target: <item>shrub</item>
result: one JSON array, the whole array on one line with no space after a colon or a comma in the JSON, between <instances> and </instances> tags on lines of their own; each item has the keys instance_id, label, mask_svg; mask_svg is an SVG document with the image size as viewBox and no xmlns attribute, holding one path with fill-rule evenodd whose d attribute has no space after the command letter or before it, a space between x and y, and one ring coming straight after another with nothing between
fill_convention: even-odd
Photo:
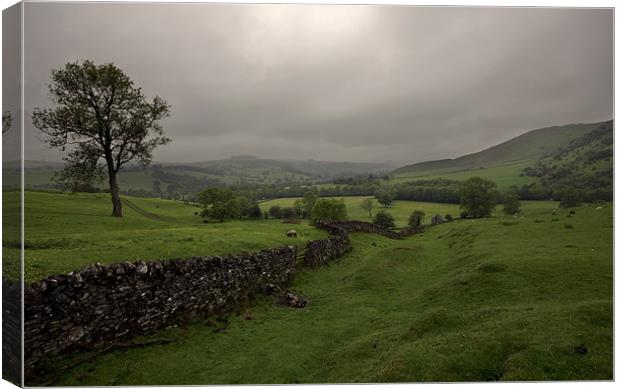
<instances>
[{"instance_id":1,"label":"shrub","mask_svg":"<svg viewBox=\"0 0 620 389\"><path fill-rule=\"evenodd\" d=\"M373 220L373 223L379 226L386 228L391 228L395 227L394 219L392 215L388 212L382 210L376 214Z\"/></svg>"},{"instance_id":2,"label":"shrub","mask_svg":"<svg viewBox=\"0 0 620 389\"><path fill-rule=\"evenodd\" d=\"M434 215L431 219L431 223L434 225L443 223L444 221L443 217L441 215L437 214L438 215Z\"/></svg>"},{"instance_id":3,"label":"shrub","mask_svg":"<svg viewBox=\"0 0 620 389\"><path fill-rule=\"evenodd\" d=\"M578 192L573 189L563 189L565 190L560 191L559 196L560 203L559 206L561 208L568 208L575 207L579 205L581 201L581 197Z\"/></svg>"},{"instance_id":4,"label":"shrub","mask_svg":"<svg viewBox=\"0 0 620 389\"><path fill-rule=\"evenodd\" d=\"M272 218L276 218L277 219L282 218L282 209L280 206L274 205L275 206L271 206L269 210L269 214Z\"/></svg>"},{"instance_id":5,"label":"shrub","mask_svg":"<svg viewBox=\"0 0 620 389\"><path fill-rule=\"evenodd\" d=\"M368 212L368 217L371 218L372 216L372 210L374 207L374 200L371 198L367 198L363 200L360 205L361 208Z\"/></svg>"},{"instance_id":6,"label":"shrub","mask_svg":"<svg viewBox=\"0 0 620 389\"><path fill-rule=\"evenodd\" d=\"M258 203L253 203L255 204L250 205L247 210L247 216L252 219L258 219L262 218L262 212Z\"/></svg>"},{"instance_id":7,"label":"shrub","mask_svg":"<svg viewBox=\"0 0 620 389\"><path fill-rule=\"evenodd\" d=\"M413 227L416 227L420 226L423 222L425 217L425 213L423 211L419 210L414 210L411 214L408 221L408 224Z\"/></svg>"},{"instance_id":8,"label":"shrub","mask_svg":"<svg viewBox=\"0 0 620 389\"><path fill-rule=\"evenodd\" d=\"M446 214L445 216L445 220L449 222L453 221L453 216L450 214Z\"/></svg>"},{"instance_id":9,"label":"shrub","mask_svg":"<svg viewBox=\"0 0 620 389\"><path fill-rule=\"evenodd\" d=\"M503 211L505 215L514 215L519 213L521 209L521 205L518 194L516 190L510 190L504 194L503 199Z\"/></svg>"},{"instance_id":10,"label":"shrub","mask_svg":"<svg viewBox=\"0 0 620 389\"><path fill-rule=\"evenodd\" d=\"M460 217L461 219L465 219L468 218L469 215L468 214L466 211L461 211L460 213Z\"/></svg>"},{"instance_id":11,"label":"shrub","mask_svg":"<svg viewBox=\"0 0 620 389\"><path fill-rule=\"evenodd\" d=\"M395 192L392 189L388 188L379 188L379 189L375 191L374 195L377 200L383 207L387 207L391 205L396 196Z\"/></svg>"},{"instance_id":12,"label":"shrub","mask_svg":"<svg viewBox=\"0 0 620 389\"><path fill-rule=\"evenodd\" d=\"M339 221L346 220L347 217L346 206L343 199L323 198L319 198L315 203L311 211L310 217L313 224L319 221Z\"/></svg>"},{"instance_id":13,"label":"shrub","mask_svg":"<svg viewBox=\"0 0 620 389\"><path fill-rule=\"evenodd\" d=\"M297 218L298 215L296 209L292 207L287 207L282 209L282 218L287 219L293 219Z\"/></svg>"}]
</instances>

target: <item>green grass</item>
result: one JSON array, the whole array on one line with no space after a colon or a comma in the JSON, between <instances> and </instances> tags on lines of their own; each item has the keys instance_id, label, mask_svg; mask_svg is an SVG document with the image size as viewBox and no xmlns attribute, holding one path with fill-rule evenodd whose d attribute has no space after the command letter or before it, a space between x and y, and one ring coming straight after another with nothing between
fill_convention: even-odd
<instances>
[{"instance_id":1,"label":"green grass","mask_svg":"<svg viewBox=\"0 0 620 389\"><path fill-rule=\"evenodd\" d=\"M291 289L311 300L304 310L276 306L272 298L262 297L240 312L249 311L253 320L243 320L242 315L232 314L224 331L202 322L160 331L152 337L180 338L177 343L105 353L81 364L56 379L55 385L112 385L310 383L520 380L573 380L612 379L613 305L612 238L613 220L611 203L598 210L593 206L580 206L572 216L565 210L554 211L556 203L525 203L522 217L498 217L482 220L461 220L434 227L425 233L402 240L391 240L372 234L352 234L354 250L329 266L300 271ZM89 354L81 353L56 363L64 365ZM579 344L588 348L585 355L574 351ZM254 227L245 222L246 232Z\"/></svg>"},{"instance_id":2,"label":"green grass","mask_svg":"<svg viewBox=\"0 0 620 389\"><path fill-rule=\"evenodd\" d=\"M420 209L424 211L429 222L431 216L437 214L445 215L449 213L457 217L460 213L458 205L409 201L395 201L389 208L384 208L375 201L375 208L372 212L373 217L379 210L385 210L393 215L397 226L405 226L412 211L416 209ZM368 214L360 205L363 200L370 196L351 196L349 197L336 197L344 199L347 210L348 218L352 220L372 221ZM297 198L283 198L262 202L260 204L262 211L267 211L271 206L276 205L283 207L288 207L293 206L294 202Z\"/></svg>"},{"instance_id":3,"label":"green grass","mask_svg":"<svg viewBox=\"0 0 620 389\"><path fill-rule=\"evenodd\" d=\"M504 189L514 185L520 187L520 186L538 181L537 177L524 176L520 176L524 168L533 165L535 161L527 160L529 161L522 161L481 168L465 170L457 170L437 171L414 173L403 173L397 174L388 182L393 183L400 183L421 180L428 180L441 178L454 180L463 181L471 177L476 176L493 181L497 184L499 189Z\"/></svg>"},{"instance_id":4,"label":"green grass","mask_svg":"<svg viewBox=\"0 0 620 389\"><path fill-rule=\"evenodd\" d=\"M402 227L407 225L409 217L414 210L421 210L425 212L425 222L428 223L433 215L439 214L443 216L450 214L454 217L459 217L461 211L459 205L455 204L447 204L412 201L395 201L390 207L384 208L375 202L375 207L372 212L373 217L379 210L384 210L390 213L394 216L397 227ZM372 221L372 217L369 219L368 212L361 208L360 203L370 196L351 196L349 197L336 197L344 199L347 210L348 218L352 220ZM262 211L268 211L271 206L277 205L283 207L288 207L292 206L297 198L281 198L260 203ZM524 201L523 204L526 209L531 210L553 206L557 207L557 202L541 201ZM497 205L495 214L501 214L502 205Z\"/></svg>"},{"instance_id":5,"label":"green grass","mask_svg":"<svg viewBox=\"0 0 620 389\"><path fill-rule=\"evenodd\" d=\"M156 259L183 258L194 256L215 255L274 247L293 243L286 236L286 231L292 227L277 220L237 221L204 224L200 216L193 215L201 209L177 201L154 199L124 198L130 201L143 212L137 212L125 205L123 218L111 218L111 203L108 194L67 194L26 191L25 206L25 245L25 277L27 281L35 281L47 275L65 273L96 262L104 263ZM8 228L3 237L4 265L17 269L19 262L19 235L12 234ZM5 222L18 218L19 192L3 192ZM294 225L299 235L296 244L326 236L324 232L316 230L305 223ZM159 216L154 219L148 215Z\"/></svg>"}]
</instances>

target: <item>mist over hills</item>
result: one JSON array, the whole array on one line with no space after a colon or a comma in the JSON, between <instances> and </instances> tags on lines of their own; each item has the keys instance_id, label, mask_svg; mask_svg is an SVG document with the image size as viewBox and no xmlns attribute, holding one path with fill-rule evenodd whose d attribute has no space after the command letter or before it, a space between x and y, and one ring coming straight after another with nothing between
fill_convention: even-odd
<instances>
[{"instance_id":1,"label":"mist over hills","mask_svg":"<svg viewBox=\"0 0 620 389\"><path fill-rule=\"evenodd\" d=\"M182 163L175 163L154 161L146 168L135 165L128 165L119 173L119 183L123 192L136 196L164 196L172 198L195 194L207 187L233 185L239 187L263 186L268 185L282 188L320 184L349 184L372 177L381 177L384 185L441 178L460 181L474 175L493 180L501 188L534 184L549 189L559 182L566 187L568 177L578 177L579 186L597 185L604 181L607 188L613 165L613 144L608 143L613 137L613 121L595 123L573 124L536 129L481 151L456 158L430 161L398 167L383 163L338 162L334 161L264 159L249 155L239 155L217 160ZM63 163L27 160L25 164L25 185L31 188L59 188L58 184L52 180L53 175L62 168ZM9 162L4 165L4 187L11 187L19 182L19 162ZM98 188L105 190L106 182L93 183Z\"/></svg>"}]
</instances>

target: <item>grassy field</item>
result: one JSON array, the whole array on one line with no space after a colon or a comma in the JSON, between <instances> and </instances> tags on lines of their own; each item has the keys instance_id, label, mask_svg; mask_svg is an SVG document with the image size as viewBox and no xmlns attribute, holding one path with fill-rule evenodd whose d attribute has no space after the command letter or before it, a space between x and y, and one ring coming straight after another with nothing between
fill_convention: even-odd
<instances>
[{"instance_id":1,"label":"grassy field","mask_svg":"<svg viewBox=\"0 0 620 389\"><path fill-rule=\"evenodd\" d=\"M461 170L450 169L445 171L424 172L416 173L399 173L389 180L390 183L400 183L418 180L427 180L440 178L463 181L471 177L475 176L490 180L496 183L499 189L504 189L513 185L520 186L538 181L537 177L524 176L520 176L524 168L534 165L535 161L529 160L497 165L484 168Z\"/></svg>"},{"instance_id":2,"label":"grassy field","mask_svg":"<svg viewBox=\"0 0 620 389\"><path fill-rule=\"evenodd\" d=\"M460 213L459 205L411 201L395 201L390 207L384 208L375 202L375 208L372 212L373 217L379 210L385 210L394 216L397 227L401 227L407 225L409 217L414 210L421 210L425 212L426 216L425 222L430 222L430 218L434 215L439 214L443 216L450 214L455 217L459 217ZM361 208L360 203L370 196L351 196L349 197L337 197L344 199L346 206L349 219L353 220L372 221L372 217L369 218L368 212ZM271 206L277 205L283 207L288 207L292 206L297 198L281 198L260 203L262 211L268 211ZM523 201L524 208L530 211L538 209L547 209L550 207L557 207L558 203L546 201ZM497 205L495 212L498 216L501 214L502 205Z\"/></svg>"},{"instance_id":3,"label":"grassy field","mask_svg":"<svg viewBox=\"0 0 620 389\"><path fill-rule=\"evenodd\" d=\"M376 382L612 379L612 309L612 242L613 220L611 203L598 210L594 205L578 207L572 215L566 210L554 211L556 203L525 203L522 218L498 217L482 220L461 220L434 227L425 233L402 240L391 240L371 234L352 234L354 251L324 268L300 270L292 289L311 300L305 309L282 308L269 297L261 298L215 327L204 322L160 331L151 337L178 338L176 343L104 353L64 373L53 382L61 385L237 384L260 383ZM152 246L152 242L135 237L133 230L164 237L168 230L157 231L152 224L128 213L127 222L137 227L126 231L118 224L116 233L135 241L113 251L126 254L140 245ZM242 223L240 227L248 234L255 230L274 230L273 244L279 240L282 225L275 222ZM192 220L192 214L179 216L181 228L196 228L196 239L216 227L233 229L234 223L217 226L184 226ZM104 218L106 207L86 198L92 209L81 213L101 215L100 234L108 223L125 223ZM166 217L175 217L177 202L166 206ZM69 364L73 359L88 356L83 353L58 362L54 366ZM147 209L154 212L164 209L162 204ZM33 200L52 201L31 193ZM177 246L180 234L169 240ZM39 226L41 239L49 235ZM253 320L241 319L247 312Z\"/></svg>"},{"instance_id":4,"label":"grassy field","mask_svg":"<svg viewBox=\"0 0 620 389\"><path fill-rule=\"evenodd\" d=\"M106 263L154 259L181 258L193 256L215 255L274 247L292 243L284 234L292 226L279 220L238 221L204 224L200 216L193 215L201 209L175 201L154 199L125 198L134 208L124 203L125 218L110 218L111 204L108 194L67 194L26 191L25 230L26 235L25 276L27 281L34 281L51 274L62 274L95 262ZM5 266L19 266L19 237L5 234L3 252ZM19 201L19 192L3 192L4 218L16 218ZM294 225L299 235L296 244L324 236L324 232L315 229L306 224Z\"/></svg>"},{"instance_id":5,"label":"grassy field","mask_svg":"<svg viewBox=\"0 0 620 389\"><path fill-rule=\"evenodd\" d=\"M428 220L433 215L438 214L445 215L449 213L456 217L460 214L459 206L454 204L448 204L432 203L409 201L395 201L390 207L384 208L375 202L375 208L372 212L373 217L379 210L385 210L389 212L394 216L397 226L402 226L406 225L411 212L416 209L422 209L426 214ZM353 220L372 221L368 214L360 205L363 199L369 196L351 196L349 197L337 197L344 199L346 206L349 219ZM292 206L297 198L281 198L260 203L262 211L267 211L272 206L277 205L283 207L288 207Z\"/></svg>"}]
</instances>

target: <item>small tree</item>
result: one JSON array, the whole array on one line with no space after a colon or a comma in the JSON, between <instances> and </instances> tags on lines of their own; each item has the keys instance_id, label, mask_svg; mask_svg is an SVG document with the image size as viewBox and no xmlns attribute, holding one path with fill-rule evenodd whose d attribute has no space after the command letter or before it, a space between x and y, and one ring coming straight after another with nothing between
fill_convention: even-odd
<instances>
[{"instance_id":1,"label":"small tree","mask_svg":"<svg viewBox=\"0 0 620 389\"><path fill-rule=\"evenodd\" d=\"M477 177L471 177L462 183L460 194L461 198L461 208L466 212L469 217L479 218L490 217L496 205L497 194L495 188L496 188L496 184L490 181Z\"/></svg>"},{"instance_id":2,"label":"small tree","mask_svg":"<svg viewBox=\"0 0 620 389\"><path fill-rule=\"evenodd\" d=\"M395 195L394 191L388 188L380 188L376 190L374 195L378 202L385 208L386 208L391 205L394 199L395 199Z\"/></svg>"},{"instance_id":3,"label":"small tree","mask_svg":"<svg viewBox=\"0 0 620 389\"><path fill-rule=\"evenodd\" d=\"M282 217L282 209L280 206L274 205L275 206L271 206L269 210L269 215L273 218L278 219Z\"/></svg>"},{"instance_id":4,"label":"small tree","mask_svg":"<svg viewBox=\"0 0 620 389\"><path fill-rule=\"evenodd\" d=\"M559 198L560 202L559 207L562 208L570 208L578 206L582 200L581 197L577 191L571 188L566 188L559 191Z\"/></svg>"},{"instance_id":5,"label":"small tree","mask_svg":"<svg viewBox=\"0 0 620 389\"><path fill-rule=\"evenodd\" d=\"M262 217L262 212L260 207L258 203L254 203L248 207L248 217L252 219L261 219Z\"/></svg>"},{"instance_id":6,"label":"small tree","mask_svg":"<svg viewBox=\"0 0 620 389\"><path fill-rule=\"evenodd\" d=\"M285 219L296 219L298 215L296 210L292 207L286 207L282 209L282 218Z\"/></svg>"},{"instance_id":7,"label":"small tree","mask_svg":"<svg viewBox=\"0 0 620 389\"><path fill-rule=\"evenodd\" d=\"M302 208L300 213L299 211L299 215L304 218L309 216L314 205L319 198L317 194L313 192L310 191L305 193L301 202Z\"/></svg>"},{"instance_id":8,"label":"small tree","mask_svg":"<svg viewBox=\"0 0 620 389\"><path fill-rule=\"evenodd\" d=\"M321 198L317 200L312 209L310 217L313 224L319 221L339 221L346 220L347 216L345 201L341 199L325 198Z\"/></svg>"},{"instance_id":9,"label":"small tree","mask_svg":"<svg viewBox=\"0 0 620 389\"><path fill-rule=\"evenodd\" d=\"M302 199L299 199L295 200L293 207L298 215L304 218L308 216L305 214L305 210L304 203Z\"/></svg>"},{"instance_id":10,"label":"small tree","mask_svg":"<svg viewBox=\"0 0 620 389\"><path fill-rule=\"evenodd\" d=\"M205 217L210 217L221 222L231 219L240 217L242 213L242 200L229 188L208 188L198 194L197 199L204 207L202 214Z\"/></svg>"},{"instance_id":11,"label":"small tree","mask_svg":"<svg viewBox=\"0 0 620 389\"><path fill-rule=\"evenodd\" d=\"M149 101L124 72L112 64L96 65L90 61L65 64L64 68L53 70L49 90L54 107L34 110L32 116L34 126L47 136L45 140L51 147L58 147L67 153L64 159L66 163L64 170L57 177L59 181L65 182L70 181L89 182L103 174L106 168L113 207L112 216L122 217L122 207L117 175L122 166L133 161L145 167L151 162L153 149L167 143L171 140L163 135L163 128L158 122L169 115L169 106L163 99L156 97Z\"/></svg>"},{"instance_id":12,"label":"small tree","mask_svg":"<svg viewBox=\"0 0 620 389\"><path fill-rule=\"evenodd\" d=\"M519 213L521 209L521 205L518 194L516 188L511 188L510 190L503 194L503 211L505 215L514 215Z\"/></svg>"},{"instance_id":13,"label":"small tree","mask_svg":"<svg viewBox=\"0 0 620 389\"><path fill-rule=\"evenodd\" d=\"M360 207L366 211L368 212L368 217L371 218L372 216L372 211L374 207L375 204L373 198L369 198L366 198L361 202Z\"/></svg>"},{"instance_id":14,"label":"small tree","mask_svg":"<svg viewBox=\"0 0 620 389\"><path fill-rule=\"evenodd\" d=\"M393 216L388 212L384 210L380 210L375 216L373 220L373 223L384 228L391 228L395 227L395 224Z\"/></svg>"},{"instance_id":15,"label":"small tree","mask_svg":"<svg viewBox=\"0 0 620 389\"><path fill-rule=\"evenodd\" d=\"M154 180L153 183L153 192L157 195L161 195L162 193L161 185L160 181L156 180Z\"/></svg>"},{"instance_id":16,"label":"small tree","mask_svg":"<svg viewBox=\"0 0 620 389\"><path fill-rule=\"evenodd\" d=\"M409 225L413 227L417 227L421 225L424 222L425 214L423 211L419 210L414 210L411 214L409 218Z\"/></svg>"}]
</instances>

